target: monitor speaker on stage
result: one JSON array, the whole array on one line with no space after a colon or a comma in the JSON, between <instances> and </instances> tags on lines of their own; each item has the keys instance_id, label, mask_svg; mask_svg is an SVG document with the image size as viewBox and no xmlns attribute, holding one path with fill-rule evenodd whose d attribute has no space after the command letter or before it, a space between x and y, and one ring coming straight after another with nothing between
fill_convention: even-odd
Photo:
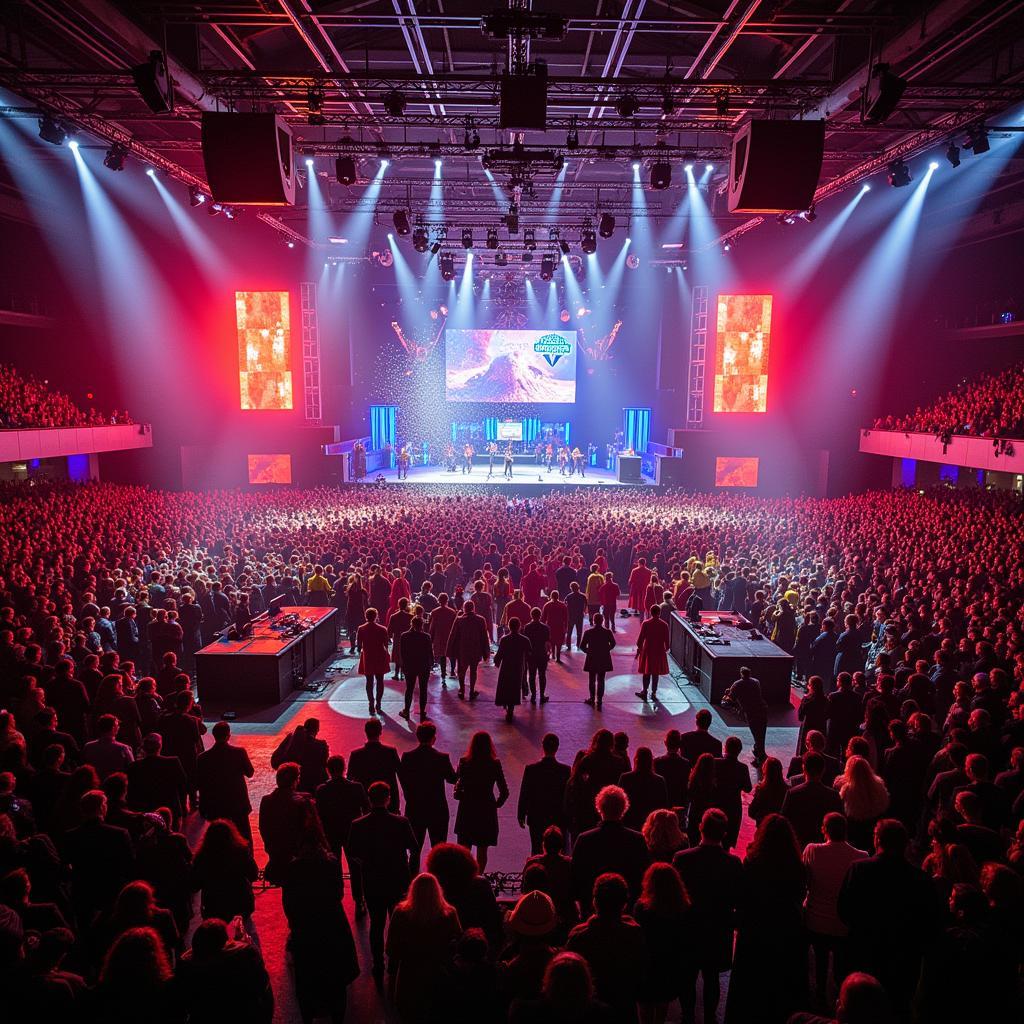
<instances>
[{"instance_id":1,"label":"monitor speaker on stage","mask_svg":"<svg viewBox=\"0 0 1024 1024\"><path fill-rule=\"evenodd\" d=\"M825 121L777 121L755 120L747 123L734 137L730 168L728 206L730 212L751 213L773 213L805 210L811 206L820 176L824 151Z\"/></svg>"},{"instance_id":2,"label":"monitor speaker on stage","mask_svg":"<svg viewBox=\"0 0 1024 1024\"><path fill-rule=\"evenodd\" d=\"M233 113L205 112L202 117L201 143L205 167L213 199L217 202L235 205L294 205L296 185L291 128L282 117L271 113Z\"/></svg>"}]
</instances>

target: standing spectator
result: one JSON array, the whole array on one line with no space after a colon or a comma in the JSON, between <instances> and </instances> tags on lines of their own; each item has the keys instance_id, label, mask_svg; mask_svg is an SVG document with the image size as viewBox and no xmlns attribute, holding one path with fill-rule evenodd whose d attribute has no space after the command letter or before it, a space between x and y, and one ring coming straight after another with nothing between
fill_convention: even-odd
<instances>
[{"instance_id":1,"label":"standing spectator","mask_svg":"<svg viewBox=\"0 0 1024 1024\"><path fill-rule=\"evenodd\" d=\"M259 829L268 858L265 872L267 880L276 885L279 872L283 870L294 855L297 841L306 825L307 820L315 811L309 795L298 792L299 766L290 762L280 766L276 773L276 788L261 799L259 810Z\"/></svg>"},{"instance_id":2,"label":"standing spectator","mask_svg":"<svg viewBox=\"0 0 1024 1024\"><path fill-rule=\"evenodd\" d=\"M255 772L247 751L242 747L230 744L231 731L229 723L222 720L212 726L213 746L197 756L196 779L199 813L208 822L222 817L232 822L246 841L251 843L252 837L250 818L251 807L247 780L253 778Z\"/></svg>"},{"instance_id":3,"label":"standing spectator","mask_svg":"<svg viewBox=\"0 0 1024 1024\"><path fill-rule=\"evenodd\" d=\"M384 688L384 678L391 664L391 658L388 645L389 637L388 629L377 621L378 613L375 607L366 608L365 620L356 631L356 643L360 652L359 662L357 670L365 679L368 714L372 716L380 714Z\"/></svg>"},{"instance_id":4,"label":"standing spectator","mask_svg":"<svg viewBox=\"0 0 1024 1024\"><path fill-rule=\"evenodd\" d=\"M315 802L328 847L335 858L341 863L342 851L346 849L351 826L354 821L369 811L369 804L362 783L345 778L345 759L340 755L333 755L328 759L327 768L329 778L316 789ZM357 889L353 880L353 895L358 908L362 901L361 887ZM354 880L356 871L349 857L350 872Z\"/></svg>"},{"instance_id":5,"label":"standing spectator","mask_svg":"<svg viewBox=\"0 0 1024 1024\"><path fill-rule=\"evenodd\" d=\"M676 870L668 863L654 863L645 871L641 895L634 906L633 915L644 935L647 955L639 997L640 1024L664 1024L670 1004L679 999L682 991L681 981L695 952L689 945L689 922L691 902Z\"/></svg>"},{"instance_id":6,"label":"standing spectator","mask_svg":"<svg viewBox=\"0 0 1024 1024\"><path fill-rule=\"evenodd\" d=\"M804 847L818 839L823 821L828 814L843 812L842 798L833 787L825 785L822 780L825 767L824 756L812 750L803 757L803 782L794 785L784 796L781 812L790 822L796 833L798 844Z\"/></svg>"},{"instance_id":7,"label":"standing spectator","mask_svg":"<svg viewBox=\"0 0 1024 1024\"><path fill-rule=\"evenodd\" d=\"M460 760L456 774L454 796L459 802L455 826L455 832L459 843L468 849L477 848L476 860L481 871L486 870L488 848L498 843L498 823L497 810L508 800L509 792L501 763L497 756L490 735L480 730L473 735L466 753Z\"/></svg>"},{"instance_id":8,"label":"standing spectator","mask_svg":"<svg viewBox=\"0 0 1024 1024\"><path fill-rule=\"evenodd\" d=\"M200 892L200 908L203 919L216 918L229 921L238 916L247 922L251 932L251 915L256 907L252 887L258 875L258 869L249 846L232 823L224 819L217 819L208 825L193 859L191 874L192 890Z\"/></svg>"},{"instance_id":9,"label":"standing spectator","mask_svg":"<svg viewBox=\"0 0 1024 1024\"><path fill-rule=\"evenodd\" d=\"M769 814L781 813L789 788L784 777L781 763L777 758L767 757L762 766L762 778L754 788L752 798L748 807L748 814L757 826Z\"/></svg>"},{"instance_id":10,"label":"standing spectator","mask_svg":"<svg viewBox=\"0 0 1024 1024\"><path fill-rule=\"evenodd\" d=\"M564 825L566 791L571 772L570 767L558 761L559 737L553 733L546 733L542 740L542 759L524 766L517 808L517 819L521 828L529 828L532 855L541 854L543 835L550 825Z\"/></svg>"},{"instance_id":11,"label":"standing spectator","mask_svg":"<svg viewBox=\"0 0 1024 1024\"><path fill-rule=\"evenodd\" d=\"M618 784L626 794L629 806L623 822L632 829L640 829L652 812L669 806L667 787L664 779L655 772L653 754L649 747L638 747L635 754L633 770L620 776Z\"/></svg>"},{"instance_id":12,"label":"standing spectator","mask_svg":"<svg viewBox=\"0 0 1024 1024\"><path fill-rule=\"evenodd\" d=\"M579 647L586 654L583 669L589 675L589 696L584 702L601 710L605 691L605 681L607 673L613 670L611 652L616 643L612 630L605 627L602 613L594 613L592 619L593 625L584 632Z\"/></svg>"},{"instance_id":13,"label":"standing spectator","mask_svg":"<svg viewBox=\"0 0 1024 1024\"><path fill-rule=\"evenodd\" d=\"M420 852L428 835L432 846L447 842L450 820L446 786L456 784L457 776L449 755L435 749L437 729L433 722L423 721L416 727L417 746L402 755L398 774L405 797L405 814L412 826ZM419 851L413 868L418 868Z\"/></svg>"}]
</instances>

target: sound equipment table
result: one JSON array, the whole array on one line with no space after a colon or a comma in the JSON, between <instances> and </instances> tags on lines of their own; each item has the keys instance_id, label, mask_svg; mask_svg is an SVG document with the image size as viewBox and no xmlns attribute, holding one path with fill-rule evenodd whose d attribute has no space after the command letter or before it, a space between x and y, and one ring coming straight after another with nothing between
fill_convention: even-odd
<instances>
[{"instance_id":1,"label":"sound equipment table","mask_svg":"<svg viewBox=\"0 0 1024 1024\"><path fill-rule=\"evenodd\" d=\"M670 648L673 658L712 703L719 704L724 693L739 676L739 669L745 665L760 682L763 697L768 704L785 705L790 704L790 683L794 659L770 640L748 628L740 628L746 621L736 613L712 611L701 613L701 621L695 624L678 612L672 612L670 624Z\"/></svg>"},{"instance_id":2,"label":"sound equipment table","mask_svg":"<svg viewBox=\"0 0 1024 1024\"><path fill-rule=\"evenodd\" d=\"M286 700L290 693L337 650L336 621L337 609L332 607L297 607L285 606L272 618L264 614L253 620L251 634L235 640L221 639L201 649L196 655L197 686L199 699L205 703L235 707L270 706Z\"/></svg>"}]
</instances>

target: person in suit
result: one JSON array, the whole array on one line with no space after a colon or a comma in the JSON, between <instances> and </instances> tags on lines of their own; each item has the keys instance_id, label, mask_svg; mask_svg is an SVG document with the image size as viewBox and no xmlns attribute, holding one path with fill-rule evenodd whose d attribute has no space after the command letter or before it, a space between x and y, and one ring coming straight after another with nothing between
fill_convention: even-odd
<instances>
[{"instance_id":1,"label":"person in suit","mask_svg":"<svg viewBox=\"0 0 1024 1024\"><path fill-rule=\"evenodd\" d=\"M369 804L362 784L354 780L345 778L345 758L340 755L332 755L327 762L328 779L317 787L314 797L318 813L329 848L340 864L342 852L346 853L353 882L353 895L358 911L363 905L362 889L356 889L355 882L357 872L347 850L347 844L351 826L354 821L369 811Z\"/></svg>"},{"instance_id":2,"label":"person in suit","mask_svg":"<svg viewBox=\"0 0 1024 1024\"><path fill-rule=\"evenodd\" d=\"M458 616L453 624L448 640L446 653L454 665L458 680L459 690L459 699L465 699L465 683L468 670L470 687L469 698L473 701L477 696L477 672L481 660L486 663L490 656L490 644L487 625L483 617L475 613L475 607L472 601L465 601L462 614Z\"/></svg>"},{"instance_id":3,"label":"person in suit","mask_svg":"<svg viewBox=\"0 0 1024 1024\"><path fill-rule=\"evenodd\" d=\"M287 761L297 763L300 767L299 791L312 795L320 784L327 779L326 765L329 755L329 748L327 742L318 738L320 723L318 718L308 718L281 742L271 758L271 767L275 769Z\"/></svg>"},{"instance_id":4,"label":"person in suit","mask_svg":"<svg viewBox=\"0 0 1024 1024\"><path fill-rule=\"evenodd\" d=\"M848 673L842 673L836 681L838 688L827 695L827 750L829 754L842 758L849 739L858 734L863 714L862 699L853 689L852 678Z\"/></svg>"},{"instance_id":5,"label":"person in suit","mask_svg":"<svg viewBox=\"0 0 1024 1024\"><path fill-rule=\"evenodd\" d=\"M177 757L181 764L188 782L190 803L195 803L195 777L198 754L204 749L202 737L207 728L194 712L194 702L191 691L186 689L176 693L168 700L167 710L158 719L156 730L163 738L163 754Z\"/></svg>"},{"instance_id":6,"label":"person in suit","mask_svg":"<svg viewBox=\"0 0 1024 1024\"><path fill-rule=\"evenodd\" d=\"M617 783L626 793L629 803L629 807L624 820L626 825L639 831L643 826L651 812L669 807L667 786L665 780L655 772L653 754L649 747L641 746L635 752L633 770L622 774Z\"/></svg>"},{"instance_id":7,"label":"person in suit","mask_svg":"<svg viewBox=\"0 0 1024 1024\"><path fill-rule=\"evenodd\" d=\"M172 817L172 829L178 832L186 808L188 792L187 780L178 758L161 755L162 739L159 733L150 733L143 738L141 747L142 757L126 767L128 782L128 806L134 810L145 812L152 811L164 806L170 809Z\"/></svg>"},{"instance_id":8,"label":"person in suit","mask_svg":"<svg viewBox=\"0 0 1024 1024\"><path fill-rule=\"evenodd\" d=\"M907 857L909 838L905 826L896 819L882 819L874 826L875 855L851 864L840 889L837 906L839 917L849 929L849 964L852 969L864 971L877 978L890 996L897 1012L906 1016L917 985L925 949L937 936L942 924L942 909L936 888L925 872L911 864Z\"/></svg>"},{"instance_id":9,"label":"person in suit","mask_svg":"<svg viewBox=\"0 0 1024 1024\"><path fill-rule=\"evenodd\" d=\"M762 695L760 681L755 678L748 667L744 666L740 668L740 677L728 688L723 696L723 701L738 707L744 715L753 738L753 761L755 765L761 764L768 755L765 748L767 727L767 705Z\"/></svg>"},{"instance_id":10,"label":"person in suit","mask_svg":"<svg viewBox=\"0 0 1024 1024\"><path fill-rule=\"evenodd\" d=\"M70 867L72 901L78 921L91 922L99 911L110 907L123 886L130 880L133 863L132 843L127 830L106 823L107 798L103 790L89 790L80 797L78 807L81 823L67 832L61 845L62 858Z\"/></svg>"},{"instance_id":11,"label":"person in suit","mask_svg":"<svg viewBox=\"0 0 1024 1024\"><path fill-rule=\"evenodd\" d=\"M689 927L692 948L697 951L682 982L680 999L686 1020L693 1020L696 1003L696 985L698 974L703 978L704 1020L709 1024L717 1020L717 1009L720 998L720 974L732 966L733 935L744 878L743 862L724 848L723 843L729 826L727 816L718 808L709 808L700 821L700 843L695 847L677 852L672 861L692 901L692 915Z\"/></svg>"},{"instance_id":12,"label":"person in suit","mask_svg":"<svg viewBox=\"0 0 1024 1024\"><path fill-rule=\"evenodd\" d=\"M568 613L567 652L571 649L574 634L577 650L580 650L587 604L586 596L581 592L580 583L574 579L569 585L565 600Z\"/></svg>"},{"instance_id":13,"label":"person in suit","mask_svg":"<svg viewBox=\"0 0 1024 1024\"><path fill-rule=\"evenodd\" d=\"M649 690L652 698L656 699L659 676L668 674L669 669L667 655L670 643L669 624L661 619L661 607L656 604L650 607L650 616L642 623L636 642L636 656L639 671L642 675L642 690L635 694L647 702Z\"/></svg>"},{"instance_id":14,"label":"person in suit","mask_svg":"<svg viewBox=\"0 0 1024 1024\"><path fill-rule=\"evenodd\" d=\"M198 756L196 773L199 813L207 822L220 818L228 819L237 827L241 835L251 844L252 834L250 819L251 806L247 781L255 776L254 768L245 748L230 744L231 731L228 721L219 721L212 726L213 746Z\"/></svg>"},{"instance_id":15,"label":"person in suit","mask_svg":"<svg viewBox=\"0 0 1024 1024\"><path fill-rule=\"evenodd\" d=\"M486 868L488 848L497 845L499 827L497 811L508 799L509 791L501 762L498 757L489 733L479 730L471 738L467 752L459 761L454 796L459 802L455 825L455 833L459 844L468 849L477 848L477 865L482 873Z\"/></svg>"},{"instance_id":16,"label":"person in suit","mask_svg":"<svg viewBox=\"0 0 1024 1024\"><path fill-rule=\"evenodd\" d=\"M825 692L831 695L835 682L835 665L836 661L837 637L834 620L827 618L821 623L821 632L812 642L810 646L810 674L822 676Z\"/></svg>"},{"instance_id":17,"label":"person in suit","mask_svg":"<svg viewBox=\"0 0 1024 1024\"><path fill-rule=\"evenodd\" d=\"M388 630L377 621L378 617L377 607L370 607L365 610L365 620L356 631L356 643L360 651L360 656L357 671L364 676L370 715L380 714L384 687L384 678L388 671L391 661L388 645L389 635Z\"/></svg>"},{"instance_id":18,"label":"person in suit","mask_svg":"<svg viewBox=\"0 0 1024 1024\"><path fill-rule=\"evenodd\" d=\"M654 771L665 780L668 798L668 806L676 810L685 808L687 802L688 780L693 765L680 753L682 743L680 731L676 729L669 729L665 736L665 753L654 760Z\"/></svg>"},{"instance_id":19,"label":"person in suit","mask_svg":"<svg viewBox=\"0 0 1024 1024\"><path fill-rule=\"evenodd\" d=\"M752 783L748 766L739 759L743 743L737 736L730 736L725 740L723 757L714 759L712 804L725 812L729 822L729 828L724 843L726 849L730 849L736 845L742 820L742 794L752 792Z\"/></svg>"},{"instance_id":20,"label":"person in suit","mask_svg":"<svg viewBox=\"0 0 1024 1024\"><path fill-rule=\"evenodd\" d=\"M364 725L365 744L351 752L348 761L347 777L362 784L366 793L374 782L381 781L388 783L391 796L389 808L393 813L397 813L399 808L399 796L398 775L400 767L400 757L396 748L381 742L383 727L378 718L369 718Z\"/></svg>"},{"instance_id":21,"label":"person in suit","mask_svg":"<svg viewBox=\"0 0 1024 1024\"><path fill-rule=\"evenodd\" d=\"M812 751L803 756L804 782L791 787L783 801L781 813L790 821L802 850L807 844L819 841L822 823L828 813L842 813L843 808L841 796L834 788L822 783L826 763L821 755Z\"/></svg>"},{"instance_id":22,"label":"person in suit","mask_svg":"<svg viewBox=\"0 0 1024 1024\"><path fill-rule=\"evenodd\" d=\"M268 858L264 876L273 884L277 884L281 873L294 855L298 842L311 815L315 815L315 808L309 795L298 791L300 768L293 761L280 765L276 772L276 788L261 799L259 807L259 829Z\"/></svg>"},{"instance_id":23,"label":"person in suit","mask_svg":"<svg viewBox=\"0 0 1024 1024\"><path fill-rule=\"evenodd\" d=\"M370 811L353 822L349 832L347 848L352 857L360 863L364 896L370 920L370 942L374 979L381 982L384 974L384 938L387 921L394 907L405 895L412 876L411 867L420 850L409 819L387 810L393 798L390 786L378 780L372 784L367 793Z\"/></svg>"},{"instance_id":24,"label":"person in suit","mask_svg":"<svg viewBox=\"0 0 1024 1024\"><path fill-rule=\"evenodd\" d=\"M433 647L430 635L424 629L423 619L417 615L411 621L409 630L397 639L402 668L405 675L406 684L404 709L398 713L407 720L410 718L412 702L417 686L419 687L419 707L421 720L426 718L428 680L432 669L433 661Z\"/></svg>"},{"instance_id":25,"label":"person in suit","mask_svg":"<svg viewBox=\"0 0 1024 1024\"><path fill-rule=\"evenodd\" d=\"M509 632L499 642L494 658L494 662L499 671L494 700L495 705L506 708L506 721L512 722L514 715L514 708L521 703L523 684L527 674L527 667L531 662L533 650L530 640L522 634L520 620L512 617L509 621Z\"/></svg>"},{"instance_id":26,"label":"person in suit","mask_svg":"<svg viewBox=\"0 0 1024 1024\"><path fill-rule=\"evenodd\" d=\"M179 611L179 622L183 631L183 647L184 663L190 670L194 668L195 662L195 654L202 646L202 626L204 615L201 607L197 604L193 595L186 592L182 597L182 602Z\"/></svg>"},{"instance_id":27,"label":"person in suit","mask_svg":"<svg viewBox=\"0 0 1024 1024\"><path fill-rule=\"evenodd\" d=\"M571 771L570 766L558 761L559 737L553 733L547 733L542 740L542 759L524 766L517 807L517 818L520 828L528 828L531 842L531 855L536 856L542 853L544 832L550 825L557 825L564 830L565 806L565 793Z\"/></svg>"},{"instance_id":28,"label":"person in suit","mask_svg":"<svg viewBox=\"0 0 1024 1024\"><path fill-rule=\"evenodd\" d=\"M416 728L417 746L402 755L398 774L405 797L405 814L411 824L418 843L416 862L413 866L413 874L418 870L419 854L428 835L432 846L447 842L450 821L446 785L455 785L456 774L449 754L435 750L437 730L433 722L423 720Z\"/></svg>"},{"instance_id":29,"label":"person in suit","mask_svg":"<svg viewBox=\"0 0 1024 1024\"><path fill-rule=\"evenodd\" d=\"M531 649L528 661L528 676L531 704L536 704L538 693L538 678L541 705L548 701L546 694L546 671L549 659L550 630L547 624L543 622L541 609L533 608L530 613L530 620L522 630L523 634L530 643Z\"/></svg>"},{"instance_id":30,"label":"person in suit","mask_svg":"<svg viewBox=\"0 0 1024 1024\"><path fill-rule=\"evenodd\" d=\"M589 675L589 696L584 702L601 710L604 695L606 674L612 670L613 666L611 652L616 645L615 638L611 630L605 627L603 616L598 612L593 615L593 625L585 631L579 645L580 649L585 653L584 670Z\"/></svg>"},{"instance_id":31,"label":"person in suit","mask_svg":"<svg viewBox=\"0 0 1024 1024\"><path fill-rule=\"evenodd\" d=\"M706 707L697 711L695 718L695 728L681 734L680 739L680 754L694 766L701 753L708 753L715 758L721 758L723 750L722 742L710 733L710 729L713 719L712 713Z\"/></svg>"},{"instance_id":32,"label":"person in suit","mask_svg":"<svg viewBox=\"0 0 1024 1024\"><path fill-rule=\"evenodd\" d=\"M447 653L448 641L457 617L457 612L450 606L449 596L444 590L440 590L437 595L438 606L430 613L429 622L429 633L432 643L434 661L439 663L440 667L442 687L447 679L448 659ZM455 673L455 666L453 660L451 666L453 676ZM440 573L443 587L444 576Z\"/></svg>"},{"instance_id":33,"label":"person in suit","mask_svg":"<svg viewBox=\"0 0 1024 1024\"><path fill-rule=\"evenodd\" d=\"M572 855L572 877L574 892L584 915L590 914L593 888L598 876L610 871L621 875L626 881L631 897L639 897L644 872L649 862L649 852L642 834L626 826L623 822L629 807L628 797L621 787L614 785L602 788L596 796L595 805L599 819L598 826L582 833L575 842Z\"/></svg>"},{"instance_id":34,"label":"person in suit","mask_svg":"<svg viewBox=\"0 0 1024 1024\"><path fill-rule=\"evenodd\" d=\"M117 650L124 660L138 661L141 650L141 641L136 608L132 605L125 605L121 617L114 623Z\"/></svg>"}]
</instances>

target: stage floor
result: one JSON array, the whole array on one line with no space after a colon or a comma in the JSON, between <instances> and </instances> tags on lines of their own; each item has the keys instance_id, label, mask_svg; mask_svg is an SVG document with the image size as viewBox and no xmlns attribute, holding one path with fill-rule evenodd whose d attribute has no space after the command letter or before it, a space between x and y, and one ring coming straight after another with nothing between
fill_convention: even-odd
<instances>
[{"instance_id":1,"label":"stage floor","mask_svg":"<svg viewBox=\"0 0 1024 1024\"><path fill-rule=\"evenodd\" d=\"M503 463L497 463L493 475L488 476L487 467L478 465L468 475L460 469L453 473L437 466L413 467L404 481L399 481L397 469L385 471L381 473L388 483L401 483L411 485L433 485L444 484L486 486L514 486L518 488L538 488L596 486L634 487L652 483L649 479L644 479L642 484L619 483L614 472L604 469L588 468L585 475L561 476L557 470L548 471L532 464L519 463L515 466L511 481L503 476ZM377 474L373 473L361 482L365 484L375 484Z\"/></svg>"}]
</instances>

